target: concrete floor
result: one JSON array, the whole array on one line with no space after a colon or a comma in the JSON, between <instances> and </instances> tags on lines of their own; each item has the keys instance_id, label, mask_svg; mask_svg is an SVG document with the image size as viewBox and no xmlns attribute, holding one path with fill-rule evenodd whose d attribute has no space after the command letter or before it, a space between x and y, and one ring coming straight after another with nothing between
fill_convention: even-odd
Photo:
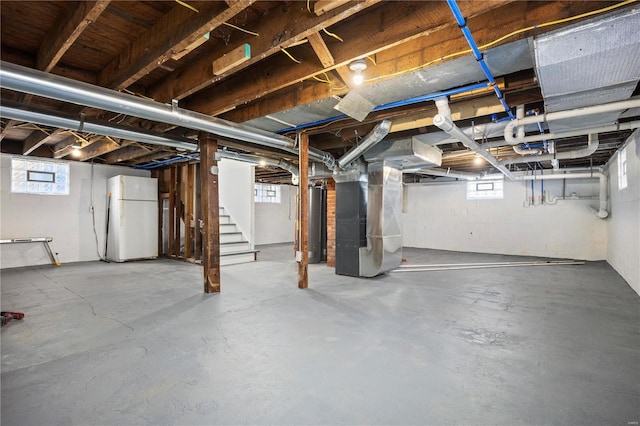
<instances>
[{"instance_id":1,"label":"concrete floor","mask_svg":"<svg viewBox=\"0 0 640 426\"><path fill-rule=\"evenodd\" d=\"M1 420L3 425L174 424L581 424L636 424L640 419L640 299L606 262L591 262L584 265L391 274L374 279L360 279L337 276L323 264L310 266L310 289L297 290L296 265L291 259L292 249L287 245L263 247L258 263L223 267L221 294L203 295L200 266L168 260L115 264L95 262L2 271L2 309L22 310L27 316L2 328ZM482 262L524 259L516 257L406 249L404 255L410 263Z\"/></svg>"}]
</instances>

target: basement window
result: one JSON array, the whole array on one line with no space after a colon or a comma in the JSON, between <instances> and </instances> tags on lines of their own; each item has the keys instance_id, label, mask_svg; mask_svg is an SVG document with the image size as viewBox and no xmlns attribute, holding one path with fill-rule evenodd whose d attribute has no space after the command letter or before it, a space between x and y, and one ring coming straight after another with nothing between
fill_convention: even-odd
<instances>
[{"instance_id":1,"label":"basement window","mask_svg":"<svg viewBox=\"0 0 640 426\"><path fill-rule=\"evenodd\" d=\"M275 185L256 183L255 185L254 194L255 202L260 203L281 203L281 189L279 185Z\"/></svg>"},{"instance_id":2,"label":"basement window","mask_svg":"<svg viewBox=\"0 0 640 426\"><path fill-rule=\"evenodd\" d=\"M503 190L503 181L499 180L494 181L469 181L467 184L467 200L504 199Z\"/></svg>"},{"instance_id":3,"label":"basement window","mask_svg":"<svg viewBox=\"0 0 640 426\"><path fill-rule=\"evenodd\" d=\"M45 195L69 195L69 167L68 163L30 159L19 157L15 157L11 159L11 192L16 193L38 194Z\"/></svg>"},{"instance_id":4,"label":"basement window","mask_svg":"<svg viewBox=\"0 0 640 426\"><path fill-rule=\"evenodd\" d=\"M621 190L626 188L628 184L627 177L627 157L626 153L627 149L626 147L620 151L619 150L618 157L618 189Z\"/></svg>"}]
</instances>

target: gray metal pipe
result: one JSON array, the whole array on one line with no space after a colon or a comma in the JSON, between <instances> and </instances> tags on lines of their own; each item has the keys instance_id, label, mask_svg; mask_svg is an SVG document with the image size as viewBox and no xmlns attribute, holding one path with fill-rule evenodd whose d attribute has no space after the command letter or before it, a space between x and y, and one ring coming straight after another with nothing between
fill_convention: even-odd
<instances>
[{"instance_id":1,"label":"gray metal pipe","mask_svg":"<svg viewBox=\"0 0 640 426\"><path fill-rule=\"evenodd\" d=\"M118 92L113 90L17 65L0 60L0 87L34 95L124 114L136 117L211 133L221 136L284 150L293 153L297 153L295 141L284 136L180 108L174 105L169 105ZM310 159L323 162L331 168L335 167L335 159L328 153L312 148L308 150Z\"/></svg>"},{"instance_id":2,"label":"gray metal pipe","mask_svg":"<svg viewBox=\"0 0 640 426\"><path fill-rule=\"evenodd\" d=\"M384 120L375 126L373 130L369 132L362 142L359 145L355 146L337 160L338 166L343 169L347 167L351 162L355 160L380 141L388 134L392 122L389 120Z\"/></svg>"},{"instance_id":3,"label":"gray metal pipe","mask_svg":"<svg viewBox=\"0 0 640 426\"><path fill-rule=\"evenodd\" d=\"M149 132L143 133L126 127L113 124L101 124L86 120L82 121L74 118L53 115L47 112L28 109L17 108L15 102L3 102L0 106L0 116L9 119L34 123L40 125L90 133L124 139L156 145L167 146L192 151L198 151L198 145L185 138L170 138L158 133L153 133Z\"/></svg>"},{"instance_id":4,"label":"gray metal pipe","mask_svg":"<svg viewBox=\"0 0 640 426\"><path fill-rule=\"evenodd\" d=\"M483 176L478 173L472 173L441 169L439 168L425 168L415 171L414 173L422 175L428 175L444 177L448 177L458 179L471 180L475 180L479 179Z\"/></svg>"},{"instance_id":5,"label":"gray metal pipe","mask_svg":"<svg viewBox=\"0 0 640 426\"><path fill-rule=\"evenodd\" d=\"M293 164L285 160L276 160L268 158L256 156L248 154L244 154L223 150L220 151L222 158L232 159L234 160L260 165L262 164L274 167L278 167L288 171L294 176L297 177L299 176L299 171L297 167Z\"/></svg>"}]
</instances>

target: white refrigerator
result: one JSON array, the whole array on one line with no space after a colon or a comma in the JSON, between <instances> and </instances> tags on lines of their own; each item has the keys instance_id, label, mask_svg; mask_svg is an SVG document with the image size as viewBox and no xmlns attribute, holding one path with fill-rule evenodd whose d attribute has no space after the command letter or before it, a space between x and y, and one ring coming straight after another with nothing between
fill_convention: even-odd
<instances>
[{"instance_id":1,"label":"white refrigerator","mask_svg":"<svg viewBox=\"0 0 640 426\"><path fill-rule=\"evenodd\" d=\"M107 186L109 197L106 258L111 261L120 262L136 259L154 258L158 257L158 194L157 179L141 177L119 175L108 179Z\"/></svg>"}]
</instances>

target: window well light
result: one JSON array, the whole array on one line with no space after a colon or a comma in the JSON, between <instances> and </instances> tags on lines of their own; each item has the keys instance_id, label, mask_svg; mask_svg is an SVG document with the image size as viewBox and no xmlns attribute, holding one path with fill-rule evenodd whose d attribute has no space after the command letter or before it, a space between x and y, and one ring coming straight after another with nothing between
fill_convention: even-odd
<instances>
[{"instance_id":1,"label":"window well light","mask_svg":"<svg viewBox=\"0 0 640 426\"><path fill-rule=\"evenodd\" d=\"M363 83L364 77L362 73L367 67L366 63L364 59L359 59L350 63L349 68L354 72L353 79L354 84L359 85Z\"/></svg>"}]
</instances>

